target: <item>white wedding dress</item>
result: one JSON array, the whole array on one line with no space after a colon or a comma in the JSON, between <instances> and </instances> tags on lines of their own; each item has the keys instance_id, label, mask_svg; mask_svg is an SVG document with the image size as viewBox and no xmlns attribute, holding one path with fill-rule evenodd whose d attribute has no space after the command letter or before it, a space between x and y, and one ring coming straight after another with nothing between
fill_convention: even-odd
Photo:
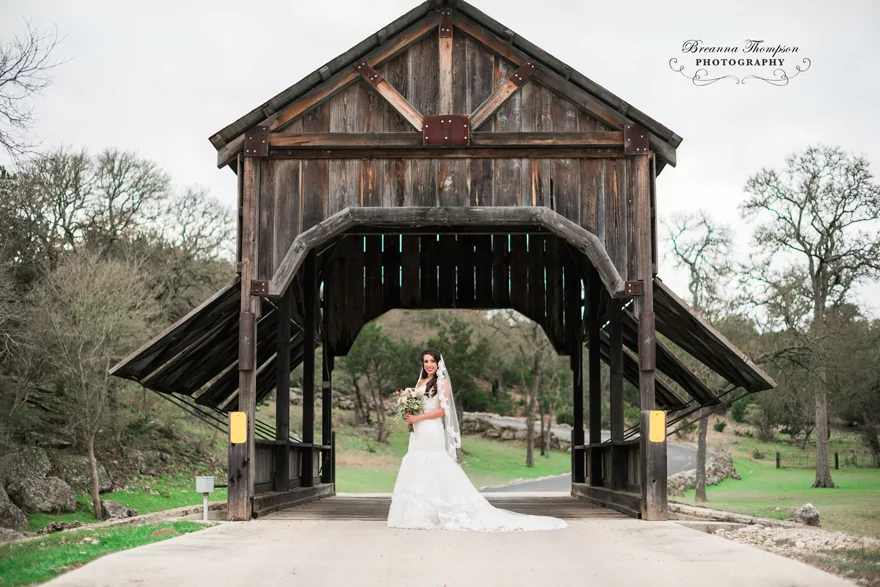
<instances>
[{"instance_id":1,"label":"white wedding dress","mask_svg":"<svg viewBox=\"0 0 880 587\"><path fill-rule=\"evenodd\" d=\"M408 451L402 461L394 488L387 524L391 528L500 532L561 529L567 526L565 520L549 517L527 515L493 507L476 489L458 463L446 452L443 418L414 422L414 430L410 435ZM436 410L440 405L440 393L424 401L424 412Z\"/></svg>"}]
</instances>

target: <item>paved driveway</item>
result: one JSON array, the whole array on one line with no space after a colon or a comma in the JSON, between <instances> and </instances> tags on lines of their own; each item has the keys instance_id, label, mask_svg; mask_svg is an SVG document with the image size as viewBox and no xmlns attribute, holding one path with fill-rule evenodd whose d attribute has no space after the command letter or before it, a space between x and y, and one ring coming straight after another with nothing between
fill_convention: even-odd
<instances>
[{"instance_id":1,"label":"paved driveway","mask_svg":"<svg viewBox=\"0 0 880 587\"><path fill-rule=\"evenodd\" d=\"M312 587L391 586L418 587L515 586L531 584L561 585L574 584L609 587L641 585L678 587L699 582L716 587L839 587L853 584L799 562L670 522L647 522L631 519L571 520L565 530L517 533L487 533L391 530L381 521L264 520L226 524L99 559L46 584L53 587L202 587L212 585L255 587L294 586Z\"/></svg>"}]
</instances>

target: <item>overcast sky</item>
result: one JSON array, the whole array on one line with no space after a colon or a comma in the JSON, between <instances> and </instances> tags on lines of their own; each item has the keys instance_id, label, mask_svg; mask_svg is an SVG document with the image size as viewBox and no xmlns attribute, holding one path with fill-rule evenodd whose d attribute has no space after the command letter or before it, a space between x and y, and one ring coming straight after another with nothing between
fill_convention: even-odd
<instances>
[{"instance_id":1,"label":"overcast sky","mask_svg":"<svg viewBox=\"0 0 880 587\"><path fill-rule=\"evenodd\" d=\"M677 168L666 168L657 181L660 217L700 206L735 229L741 252L747 250L751 231L738 212L747 178L764 167L781 168L786 155L816 144L838 145L870 160L875 174L880 175L880 77L878 73L880 3L870 0L846 0L839 2L746 0L735 3L678 0L610 2L559 0L472 0L472 4L682 136ZM201 185L231 207L235 202L233 173L215 168L215 152L207 137L418 5L411 0L357 1L212 1L0 0L0 38L8 39L24 29L26 18L38 29L56 28L63 39L56 56L69 62L57 69L54 83L35 103L39 122L35 131L46 149L64 144L96 151L109 147L135 150L164 167L178 185ZM738 86L728 79L700 88L669 68L668 59L681 56L682 42L698 38L708 45L742 45L747 38L799 48L798 58L809 57L813 66L781 88L754 79ZM663 261L659 272L679 293L686 293L685 280ZM863 287L858 291L875 315L880 315L880 294Z\"/></svg>"}]
</instances>

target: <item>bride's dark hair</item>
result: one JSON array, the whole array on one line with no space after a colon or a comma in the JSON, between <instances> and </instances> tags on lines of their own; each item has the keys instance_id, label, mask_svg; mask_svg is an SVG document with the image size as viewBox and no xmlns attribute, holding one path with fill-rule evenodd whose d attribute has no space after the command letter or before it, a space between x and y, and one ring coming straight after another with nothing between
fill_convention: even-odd
<instances>
[{"instance_id":1,"label":"bride's dark hair","mask_svg":"<svg viewBox=\"0 0 880 587\"><path fill-rule=\"evenodd\" d=\"M424 368L424 355L430 355L438 365L439 369L439 363L442 357L441 353L439 351L432 349L427 349L421 354L422 366L420 377L422 379L426 378L428 375ZM426 385L426 390L425 392L427 397L434 397L437 392L437 371L435 371L433 375Z\"/></svg>"}]
</instances>

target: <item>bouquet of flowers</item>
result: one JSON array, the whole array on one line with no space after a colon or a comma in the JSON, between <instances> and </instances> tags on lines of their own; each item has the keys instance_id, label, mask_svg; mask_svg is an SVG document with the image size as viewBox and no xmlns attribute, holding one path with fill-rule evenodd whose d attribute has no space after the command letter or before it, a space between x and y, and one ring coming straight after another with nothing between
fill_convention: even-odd
<instances>
[{"instance_id":1,"label":"bouquet of flowers","mask_svg":"<svg viewBox=\"0 0 880 587\"><path fill-rule=\"evenodd\" d=\"M406 414L413 414L423 412L424 389L405 388L397 391L392 396L395 402L395 417L398 419L405 419ZM414 429L413 424L409 424L409 430L411 433Z\"/></svg>"}]
</instances>

